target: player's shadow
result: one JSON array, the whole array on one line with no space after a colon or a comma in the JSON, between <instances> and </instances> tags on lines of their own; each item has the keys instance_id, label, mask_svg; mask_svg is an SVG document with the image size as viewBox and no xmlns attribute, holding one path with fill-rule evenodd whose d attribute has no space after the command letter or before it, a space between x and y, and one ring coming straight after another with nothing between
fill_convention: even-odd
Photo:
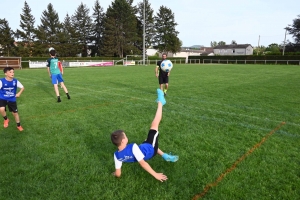
<instances>
[{"instance_id":1,"label":"player's shadow","mask_svg":"<svg viewBox=\"0 0 300 200\"><path fill-rule=\"evenodd\" d=\"M53 97L54 90L53 88L53 84L52 86L51 82L48 84L43 83L45 82L37 82L37 87L41 90L43 91L48 95L52 97Z\"/></svg>"}]
</instances>

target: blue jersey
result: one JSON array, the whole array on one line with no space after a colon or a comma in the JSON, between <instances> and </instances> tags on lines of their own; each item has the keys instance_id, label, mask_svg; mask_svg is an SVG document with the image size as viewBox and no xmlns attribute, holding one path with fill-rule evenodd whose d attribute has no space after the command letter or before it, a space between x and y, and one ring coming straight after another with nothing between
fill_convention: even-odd
<instances>
[{"instance_id":1,"label":"blue jersey","mask_svg":"<svg viewBox=\"0 0 300 200\"><path fill-rule=\"evenodd\" d=\"M146 160L148 160L153 157L154 153L154 149L152 145L148 143L145 143L141 144L138 146L134 143L130 144L129 144L121 151L116 151L115 154L116 159L120 162L137 162L143 159Z\"/></svg>"},{"instance_id":2,"label":"blue jersey","mask_svg":"<svg viewBox=\"0 0 300 200\"><path fill-rule=\"evenodd\" d=\"M47 61L47 67L51 68L50 69L50 73L53 74L59 74L61 73L58 65L58 58L56 57L51 57L53 58L49 58Z\"/></svg>"},{"instance_id":3,"label":"blue jersey","mask_svg":"<svg viewBox=\"0 0 300 200\"><path fill-rule=\"evenodd\" d=\"M16 96L15 98L17 91L18 83L19 83L17 79L13 79L12 81L9 81L4 78L2 78L1 81L2 87L1 85L0 92L0 99L12 102L16 102Z\"/></svg>"}]
</instances>

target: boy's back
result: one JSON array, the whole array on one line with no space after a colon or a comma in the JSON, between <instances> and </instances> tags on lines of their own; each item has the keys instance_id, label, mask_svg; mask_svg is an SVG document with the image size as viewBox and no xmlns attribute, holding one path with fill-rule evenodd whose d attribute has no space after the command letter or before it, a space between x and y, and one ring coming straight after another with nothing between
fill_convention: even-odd
<instances>
[{"instance_id":1,"label":"boy's back","mask_svg":"<svg viewBox=\"0 0 300 200\"><path fill-rule=\"evenodd\" d=\"M58 59L57 57L54 57L50 58L46 61L49 63L50 73L53 74L59 74L61 73L59 68L58 65Z\"/></svg>"},{"instance_id":2,"label":"boy's back","mask_svg":"<svg viewBox=\"0 0 300 200\"><path fill-rule=\"evenodd\" d=\"M132 143L127 145L126 148L121 151L116 151L114 155L115 155L117 160L123 162L137 162L141 160L141 159L148 160L153 157L154 153L154 149L152 145L147 143L140 144L139 147L136 143Z\"/></svg>"}]
</instances>

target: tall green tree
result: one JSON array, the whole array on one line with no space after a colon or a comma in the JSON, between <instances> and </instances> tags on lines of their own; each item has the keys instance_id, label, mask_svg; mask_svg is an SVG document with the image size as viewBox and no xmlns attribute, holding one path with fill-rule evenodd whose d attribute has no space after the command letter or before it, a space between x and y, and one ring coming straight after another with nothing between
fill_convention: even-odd
<instances>
[{"instance_id":1,"label":"tall green tree","mask_svg":"<svg viewBox=\"0 0 300 200\"><path fill-rule=\"evenodd\" d=\"M0 44L1 48L0 52L0 56L9 56L16 55L14 41L15 43L14 36L14 31L12 31L7 20L4 18L5 19L0 19Z\"/></svg>"},{"instance_id":2,"label":"tall green tree","mask_svg":"<svg viewBox=\"0 0 300 200\"><path fill-rule=\"evenodd\" d=\"M35 18L31 13L31 9L27 3L25 0L24 7L22 10L22 12L24 13L20 14L21 21L20 19L20 26L21 30L19 29L17 29L16 33L21 40L25 42L33 42L35 34L34 35L35 28L34 26L35 22Z\"/></svg>"},{"instance_id":3,"label":"tall green tree","mask_svg":"<svg viewBox=\"0 0 300 200\"><path fill-rule=\"evenodd\" d=\"M47 56L49 55L48 50L49 47L54 47L59 53L59 42L60 44L59 37L60 32L61 34L62 25L59 19L58 13L55 10L52 4L50 2L47 7L47 9L42 12L41 20L41 24L37 26L36 35L37 41L34 50L34 54L36 55L43 56Z\"/></svg>"},{"instance_id":4,"label":"tall green tree","mask_svg":"<svg viewBox=\"0 0 300 200\"><path fill-rule=\"evenodd\" d=\"M145 47L148 48L153 45L154 35L155 37L154 24L154 11L151 7L151 5L149 2L149 0L144 0L145 2L145 21L144 20L144 2L142 2L138 3L137 8L137 13L138 19L140 23L139 30L141 30L141 34L138 34L142 37L140 38L143 38L143 26L145 22L145 25Z\"/></svg>"},{"instance_id":5,"label":"tall green tree","mask_svg":"<svg viewBox=\"0 0 300 200\"><path fill-rule=\"evenodd\" d=\"M79 52L77 53L81 53L83 57L87 57L88 45L92 40L92 32L93 26L92 19L89 13L90 13L90 10L85 4L81 3L77 8L77 9L71 19L72 19L72 24L75 29L75 30L77 37L77 41L80 46Z\"/></svg>"},{"instance_id":6,"label":"tall green tree","mask_svg":"<svg viewBox=\"0 0 300 200\"><path fill-rule=\"evenodd\" d=\"M179 32L174 28L178 25L175 21L174 13L168 8L164 6L161 6L157 14L154 19L155 19L155 23L154 28L156 33L154 37L155 48L159 50L161 52L170 52L175 53L180 52L182 44L178 37Z\"/></svg>"},{"instance_id":7,"label":"tall green tree","mask_svg":"<svg viewBox=\"0 0 300 200\"><path fill-rule=\"evenodd\" d=\"M218 45L222 46L220 45L226 45L226 42L222 41L219 41L218 44Z\"/></svg>"},{"instance_id":8,"label":"tall green tree","mask_svg":"<svg viewBox=\"0 0 300 200\"><path fill-rule=\"evenodd\" d=\"M297 18L296 17L293 21L293 24L289 25L286 28L290 35L291 34L292 34L296 44L300 44L300 15L298 15Z\"/></svg>"},{"instance_id":9,"label":"tall green tree","mask_svg":"<svg viewBox=\"0 0 300 200\"><path fill-rule=\"evenodd\" d=\"M78 52L78 49L80 49L79 45L78 45L76 37L77 38L78 38L74 27L72 24L71 18L68 13L66 15L62 24L62 31L59 35L60 45L61 45L60 50L60 56L67 57L75 57Z\"/></svg>"},{"instance_id":10,"label":"tall green tree","mask_svg":"<svg viewBox=\"0 0 300 200\"><path fill-rule=\"evenodd\" d=\"M17 39L21 39L20 40L18 43L18 47L20 55L21 56L25 56L29 57L32 56L32 52L34 43L35 35L35 18L31 13L31 9L26 1L25 0L24 6L22 10L22 14L20 14L20 19L21 17L20 24L20 28L22 29L17 29L17 30L15 35Z\"/></svg>"},{"instance_id":11,"label":"tall green tree","mask_svg":"<svg viewBox=\"0 0 300 200\"><path fill-rule=\"evenodd\" d=\"M41 41L50 45L59 43L57 35L61 32L62 26L61 22L60 22L58 14L54 9L53 5L50 2L47 7L47 10L45 10L42 12L41 21L41 25L38 26L38 31L37 38Z\"/></svg>"},{"instance_id":12,"label":"tall green tree","mask_svg":"<svg viewBox=\"0 0 300 200\"><path fill-rule=\"evenodd\" d=\"M211 41L210 45L211 47L215 47L219 44L215 41Z\"/></svg>"},{"instance_id":13,"label":"tall green tree","mask_svg":"<svg viewBox=\"0 0 300 200\"><path fill-rule=\"evenodd\" d=\"M273 43L267 46L265 50L267 54L279 55L280 53L280 46L278 45L279 44Z\"/></svg>"},{"instance_id":14,"label":"tall green tree","mask_svg":"<svg viewBox=\"0 0 300 200\"><path fill-rule=\"evenodd\" d=\"M121 58L126 55L131 54L137 52L141 51L136 47L135 43L138 39L137 30L137 19L135 15L135 8L131 6L130 2L123 0L115 0L108 8L106 14L104 25L104 34L103 32L104 40L104 55L117 56Z\"/></svg>"},{"instance_id":15,"label":"tall green tree","mask_svg":"<svg viewBox=\"0 0 300 200\"><path fill-rule=\"evenodd\" d=\"M93 8L93 12L92 16L93 20L92 37L92 41L94 45L93 51L93 55L94 54L100 55L100 50L103 44L103 40L104 22L104 18L105 14L99 2L99 0L96 0Z\"/></svg>"}]
</instances>

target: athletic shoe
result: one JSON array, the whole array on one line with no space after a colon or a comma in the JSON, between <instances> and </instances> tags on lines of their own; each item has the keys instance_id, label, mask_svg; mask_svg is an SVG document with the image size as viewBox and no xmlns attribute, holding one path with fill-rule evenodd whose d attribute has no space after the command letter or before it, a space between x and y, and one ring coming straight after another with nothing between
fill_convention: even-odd
<instances>
[{"instance_id":1,"label":"athletic shoe","mask_svg":"<svg viewBox=\"0 0 300 200\"><path fill-rule=\"evenodd\" d=\"M23 131L24 129L23 130L22 126L17 126L17 128L19 131Z\"/></svg>"},{"instance_id":2,"label":"athletic shoe","mask_svg":"<svg viewBox=\"0 0 300 200\"><path fill-rule=\"evenodd\" d=\"M4 121L4 128L7 128L8 127L9 119L5 120Z\"/></svg>"},{"instance_id":3,"label":"athletic shoe","mask_svg":"<svg viewBox=\"0 0 300 200\"><path fill-rule=\"evenodd\" d=\"M172 162L176 162L179 158L179 156L168 154L164 153L162 156L165 161Z\"/></svg>"},{"instance_id":4,"label":"athletic shoe","mask_svg":"<svg viewBox=\"0 0 300 200\"><path fill-rule=\"evenodd\" d=\"M71 96L67 95L67 98L70 99L70 97Z\"/></svg>"},{"instance_id":5,"label":"athletic shoe","mask_svg":"<svg viewBox=\"0 0 300 200\"><path fill-rule=\"evenodd\" d=\"M161 102L163 106L164 105L166 104L166 100L165 100L163 91L161 89L157 89L157 93L158 97L156 101L157 102Z\"/></svg>"},{"instance_id":6,"label":"athletic shoe","mask_svg":"<svg viewBox=\"0 0 300 200\"><path fill-rule=\"evenodd\" d=\"M61 99L59 98L58 97L57 102L61 102Z\"/></svg>"}]
</instances>

